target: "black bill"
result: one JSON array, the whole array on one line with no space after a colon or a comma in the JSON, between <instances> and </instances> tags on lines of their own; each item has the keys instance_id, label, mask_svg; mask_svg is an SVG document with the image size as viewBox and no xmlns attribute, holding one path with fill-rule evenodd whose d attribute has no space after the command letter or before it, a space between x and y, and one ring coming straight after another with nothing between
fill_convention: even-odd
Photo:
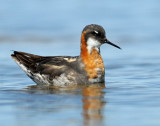
<instances>
[{"instance_id":1,"label":"black bill","mask_svg":"<svg viewBox=\"0 0 160 126\"><path fill-rule=\"evenodd\" d=\"M106 39L104 42L105 43L109 44L117 48L122 49L120 47L114 44Z\"/></svg>"}]
</instances>

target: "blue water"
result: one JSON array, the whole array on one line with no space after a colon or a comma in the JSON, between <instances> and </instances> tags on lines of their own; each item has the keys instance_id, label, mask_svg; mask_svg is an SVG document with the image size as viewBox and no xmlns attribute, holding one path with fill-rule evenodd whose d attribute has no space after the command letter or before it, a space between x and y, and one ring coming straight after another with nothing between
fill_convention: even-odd
<instances>
[{"instance_id":1,"label":"blue water","mask_svg":"<svg viewBox=\"0 0 160 126\"><path fill-rule=\"evenodd\" d=\"M156 0L148 1L150 0L132 1L123 0L107 1L81 1L79 0L75 1L71 0L67 1L53 1L31 0L25 1L17 0L13 1L7 0L0 0L0 76L0 125L10 126L11 125L16 126L21 125L26 126L30 125L39 126L45 125L49 126L53 125L78 126L115 126L120 125L135 126L159 126L160 124L160 73L160 31L159 33L160 25L160 1ZM105 88L96 86L71 89L44 89L36 87L34 82L27 77L24 73L10 57L12 50L22 51L45 56L54 55L79 55L80 37L81 32L84 26L92 23L101 24L106 30L107 38L114 43L120 46L123 50L119 50L109 45L103 45L101 49L102 56L104 60L106 72L105 81L106 79Z\"/></svg>"}]
</instances>

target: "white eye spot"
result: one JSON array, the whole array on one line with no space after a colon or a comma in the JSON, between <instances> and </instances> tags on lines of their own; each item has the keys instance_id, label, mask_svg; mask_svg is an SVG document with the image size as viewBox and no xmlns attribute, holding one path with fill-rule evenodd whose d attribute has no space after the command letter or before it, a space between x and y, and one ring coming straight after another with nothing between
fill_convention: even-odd
<instances>
[{"instance_id":1,"label":"white eye spot","mask_svg":"<svg viewBox=\"0 0 160 126\"><path fill-rule=\"evenodd\" d=\"M97 34L98 34L98 31L93 31Z\"/></svg>"}]
</instances>

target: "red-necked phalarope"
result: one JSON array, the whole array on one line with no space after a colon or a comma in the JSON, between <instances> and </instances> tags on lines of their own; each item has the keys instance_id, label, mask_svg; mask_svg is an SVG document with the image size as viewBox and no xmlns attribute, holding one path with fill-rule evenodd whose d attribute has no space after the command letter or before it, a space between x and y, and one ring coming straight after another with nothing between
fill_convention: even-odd
<instances>
[{"instance_id":1,"label":"red-necked phalarope","mask_svg":"<svg viewBox=\"0 0 160 126\"><path fill-rule=\"evenodd\" d=\"M103 60L100 53L100 47L101 45L106 43L116 47L120 49L120 47L112 43L106 39L105 30L101 26L93 24L89 25L88 25L83 29L81 37L81 51L80 56L70 57L72 56L40 56L27 53L23 52L15 51L14 52L11 56L16 62L33 81L40 85L45 85L62 86L69 86L81 84L83 84L104 83L105 79L104 80L105 74L105 69L104 65Z\"/></svg>"}]
</instances>

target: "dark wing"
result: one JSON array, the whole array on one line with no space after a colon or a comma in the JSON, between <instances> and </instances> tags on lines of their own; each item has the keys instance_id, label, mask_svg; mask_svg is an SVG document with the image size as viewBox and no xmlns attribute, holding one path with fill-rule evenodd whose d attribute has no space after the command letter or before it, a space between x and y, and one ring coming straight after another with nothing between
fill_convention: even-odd
<instances>
[{"instance_id":1,"label":"dark wing","mask_svg":"<svg viewBox=\"0 0 160 126\"><path fill-rule=\"evenodd\" d=\"M75 64L77 60L77 57L61 56L49 57L45 57L31 54L23 52L15 51L13 51L15 52L11 55L14 60L20 65L21 64L28 70L32 73L47 74L49 74L51 78L52 77L59 76L61 74L65 72L69 69L72 69L71 64Z\"/></svg>"}]
</instances>

